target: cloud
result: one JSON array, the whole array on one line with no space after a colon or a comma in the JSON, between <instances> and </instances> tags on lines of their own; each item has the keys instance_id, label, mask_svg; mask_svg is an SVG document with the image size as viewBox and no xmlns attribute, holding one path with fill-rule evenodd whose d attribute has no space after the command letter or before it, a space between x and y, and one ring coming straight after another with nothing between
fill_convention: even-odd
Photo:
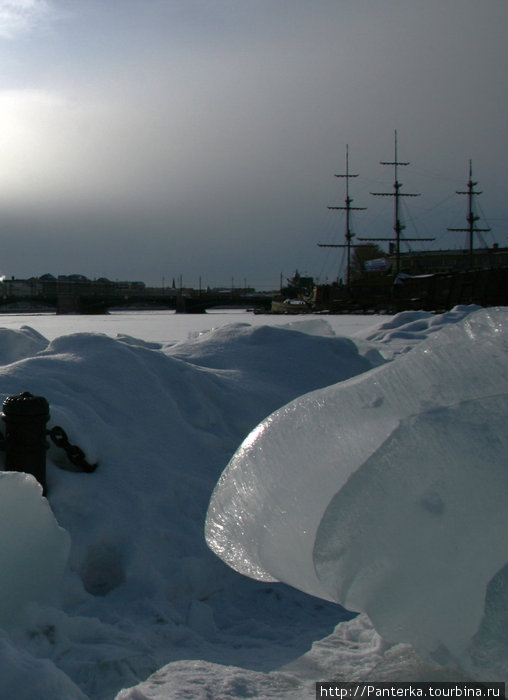
<instances>
[{"instance_id":1,"label":"cloud","mask_svg":"<svg viewBox=\"0 0 508 700\"><path fill-rule=\"evenodd\" d=\"M20 35L28 33L36 27L47 20L50 14L51 6L47 0L0 0L0 37L6 39L13 39Z\"/></svg>"},{"instance_id":2,"label":"cloud","mask_svg":"<svg viewBox=\"0 0 508 700\"><path fill-rule=\"evenodd\" d=\"M0 147L4 163L0 169L0 197L2 201L12 203L24 201L26 206L48 197L52 190L58 190L60 199L67 193L71 182L75 182L76 169L80 160L80 132L84 130L86 120L82 107L77 107L74 102L56 91L26 88L0 91Z\"/></svg>"},{"instance_id":3,"label":"cloud","mask_svg":"<svg viewBox=\"0 0 508 700\"><path fill-rule=\"evenodd\" d=\"M505 163L500 145L505 131L506 100L502 91L505 48L503 31L506 0L492 0L484 5L472 0L428 0L424 5L416 0L321 0L313 5L304 0L184 0L140 0L69 2L65 0L0 2L0 9L17 16L20 41L4 42L9 65L0 95L0 207L4 231L31 241L45 272L56 257L79 273L126 277L130 258L144 269L131 275L149 280L149 270L166 266L166 276L224 270L224 276L253 277L247 269L268 271L276 281L281 270L288 274L296 267L318 274L324 252L315 245L327 234L338 243L344 229L339 213L326 210L326 204L343 204L342 184L332 174L343 170L345 145L350 144L351 167L361 176L351 184L355 204L369 208L358 215L358 236L392 233L392 202L368 194L393 186L393 171L378 164L393 157L393 131L398 128L401 159L412 161L400 174L407 191L422 192L422 197L410 203L416 220L466 183L468 159L472 157L486 210L503 217ZM430 226L414 235L428 235L462 223L464 202L457 196L458 221L440 211ZM21 246L7 251L14 274ZM32 30L57 17L49 35ZM31 273L25 252L22 262ZM95 270L94 257L104 266Z\"/></svg>"}]
</instances>

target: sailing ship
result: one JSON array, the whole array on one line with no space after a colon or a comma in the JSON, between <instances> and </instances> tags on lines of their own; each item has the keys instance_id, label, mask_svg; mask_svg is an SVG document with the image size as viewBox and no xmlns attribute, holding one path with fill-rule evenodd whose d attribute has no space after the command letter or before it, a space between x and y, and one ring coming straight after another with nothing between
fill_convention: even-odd
<instances>
[{"instance_id":1,"label":"sailing ship","mask_svg":"<svg viewBox=\"0 0 508 700\"><path fill-rule=\"evenodd\" d=\"M468 249L459 251L425 251L418 253L403 253L401 244L416 241L431 242L435 238L406 238L403 233L405 227L401 220L401 198L406 197L419 197L418 193L405 193L399 180L399 167L409 166L409 162L399 160L397 132L394 133L394 160L381 161L381 165L394 167L393 192L372 192L372 196L393 197L394 207L393 235L373 238L357 237L360 245L353 244L355 235L351 229L351 212L362 210L366 207L353 207L349 191L349 180L359 175L349 173L349 147L346 147L346 173L335 176L345 179L346 190L345 205L327 208L345 211L345 230L344 243L336 244L317 243L319 247L343 248L347 251L346 284L338 280L333 284L315 285L312 304L313 311L337 313L376 311L396 312L409 309L423 309L433 311L444 311L458 304L473 303L485 306L508 304L508 249L497 246L474 249L475 236L491 229L477 227L478 216L474 212L474 198L482 192L474 190L477 184L472 177L472 162L469 163L469 178L466 190L456 192L467 197L467 228L449 228L450 231L463 231L468 233ZM388 243L389 252L380 258L364 263L362 275L354 276L352 269L352 256L371 245L371 250L379 250L379 242Z\"/></svg>"}]
</instances>

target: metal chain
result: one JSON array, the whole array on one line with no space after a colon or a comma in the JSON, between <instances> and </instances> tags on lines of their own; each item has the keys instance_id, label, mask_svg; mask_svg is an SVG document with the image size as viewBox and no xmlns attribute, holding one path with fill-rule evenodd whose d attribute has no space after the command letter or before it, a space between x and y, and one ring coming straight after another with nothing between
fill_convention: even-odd
<instances>
[{"instance_id":1,"label":"metal chain","mask_svg":"<svg viewBox=\"0 0 508 700\"><path fill-rule=\"evenodd\" d=\"M77 446L70 443L68 437L63 428L59 426L56 426L48 430L48 434L55 445L63 449L66 453L71 463L81 468L82 471L89 473L93 472L97 468L97 464L92 465L87 462L85 455L82 449Z\"/></svg>"}]
</instances>

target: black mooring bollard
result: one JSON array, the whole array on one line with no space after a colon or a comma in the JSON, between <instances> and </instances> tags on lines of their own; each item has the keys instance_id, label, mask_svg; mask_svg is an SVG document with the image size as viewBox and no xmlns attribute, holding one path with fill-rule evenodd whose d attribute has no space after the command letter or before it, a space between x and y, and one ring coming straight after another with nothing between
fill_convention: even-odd
<instances>
[{"instance_id":1,"label":"black mooring bollard","mask_svg":"<svg viewBox=\"0 0 508 700\"><path fill-rule=\"evenodd\" d=\"M47 491L46 478L46 453L47 447L46 436L47 432L46 425L49 419L49 404L43 396L34 396L29 392L24 392L18 395L8 397L4 400L2 417L6 425L5 449L6 455L6 470L26 472L34 475L43 488L43 493L45 496Z\"/></svg>"}]
</instances>

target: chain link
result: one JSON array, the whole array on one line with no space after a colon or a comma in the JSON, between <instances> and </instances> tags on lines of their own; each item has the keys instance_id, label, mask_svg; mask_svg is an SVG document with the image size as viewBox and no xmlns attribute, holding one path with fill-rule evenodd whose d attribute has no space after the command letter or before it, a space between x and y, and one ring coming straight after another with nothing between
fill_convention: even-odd
<instances>
[{"instance_id":1,"label":"chain link","mask_svg":"<svg viewBox=\"0 0 508 700\"><path fill-rule=\"evenodd\" d=\"M97 468L97 464L92 465L87 461L83 450L76 445L72 445L69 441L68 437L63 428L59 426L55 426L48 431L48 434L55 445L63 449L66 453L71 463L78 467L83 471L89 473L93 472Z\"/></svg>"}]
</instances>

